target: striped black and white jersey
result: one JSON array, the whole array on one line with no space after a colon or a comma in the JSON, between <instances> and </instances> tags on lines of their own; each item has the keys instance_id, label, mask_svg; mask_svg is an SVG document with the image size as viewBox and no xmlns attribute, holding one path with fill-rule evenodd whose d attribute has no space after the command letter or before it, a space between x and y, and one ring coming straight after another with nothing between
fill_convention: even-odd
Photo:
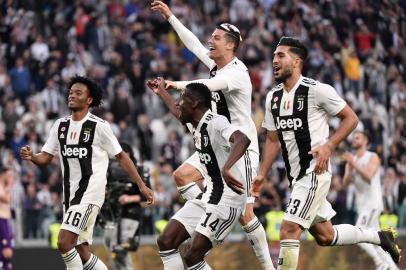
<instances>
[{"instance_id":1,"label":"striped black and white jersey","mask_svg":"<svg viewBox=\"0 0 406 270\"><path fill-rule=\"evenodd\" d=\"M231 123L239 128L251 141L248 150L253 152L257 155L252 155L252 158L259 159L258 141L256 128L251 116L252 85L247 67L242 61L235 57L226 65L218 70L215 62L208 56L209 50L205 48L196 36L190 31L173 15L168 18L168 21L173 27L187 48L193 52L207 67L210 71L210 79L204 79L189 81L177 81L175 86L179 89L185 89L186 85L192 82L197 82L205 84L212 92L212 111L217 114L225 116ZM255 163L257 165L258 159Z\"/></svg>"},{"instance_id":2,"label":"striped black and white jersey","mask_svg":"<svg viewBox=\"0 0 406 270\"><path fill-rule=\"evenodd\" d=\"M321 145L327 142L329 134L328 118L337 114L346 106L346 102L337 94L334 88L329 85L321 83L312 79L301 76L295 86L288 92L284 90L282 84L277 85L267 94L266 103L266 109L263 127L271 131L277 131L281 146L282 153L289 181L298 180L308 173L312 172L314 168L316 160L308 152L313 148ZM331 167L329 163L329 170L331 173Z\"/></svg>"},{"instance_id":3,"label":"striped black and white jersey","mask_svg":"<svg viewBox=\"0 0 406 270\"><path fill-rule=\"evenodd\" d=\"M246 200L246 193L239 195L227 186L221 174L221 171L229 156L231 145L229 141L230 137L238 128L230 124L227 119L223 116L215 114L208 110L202 118L195 129L190 123L187 126L193 136L196 149L199 155L200 162L204 167L207 173L205 179L205 186L203 194L199 197L203 202L211 204L235 207L243 207ZM244 180L246 177L247 169L245 164L249 155L245 155L235 163L231 169L233 176L243 184L245 189L247 184Z\"/></svg>"},{"instance_id":4,"label":"striped black and white jersey","mask_svg":"<svg viewBox=\"0 0 406 270\"><path fill-rule=\"evenodd\" d=\"M201 79L192 81L176 82L177 86L181 89L185 89L186 85L192 82L204 83L211 91L212 96L211 107L212 112L226 117L228 121L239 128L252 141L248 149L259 155L258 144L258 138L256 128L251 116L251 108L252 86L247 68L242 61L235 57L230 63L218 70L215 64L211 66L210 79Z\"/></svg>"},{"instance_id":5,"label":"striped black and white jersey","mask_svg":"<svg viewBox=\"0 0 406 270\"><path fill-rule=\"evenodd\" d=\"M63 189L65 212L71 205L91 203L101 207L104 201L105 195L105 187L107 182L106 175L109 161L109 157L112 157L120 153L122 149L117 139L114 135L110 127L109 123L95 116L89 112L81 121L73 121L70 116L59 119L55 122L51 130L48 139L41 150L55 156L59 153L63 177Z\"/></svg>"}]
</instances>

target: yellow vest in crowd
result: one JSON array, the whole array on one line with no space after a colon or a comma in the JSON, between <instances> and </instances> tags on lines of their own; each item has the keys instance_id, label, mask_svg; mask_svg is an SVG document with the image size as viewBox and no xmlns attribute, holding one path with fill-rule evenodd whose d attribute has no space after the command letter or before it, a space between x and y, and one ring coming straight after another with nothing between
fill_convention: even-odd
<instances>
[{"instance_id":1,"label":"yellow vest in crowd","mask_svg":"<svg viewBox=\"0 0 406 270\"><path fill-rule=\"evenodd\" d=\"M267 222L266 233L268 240L272 241L276 241L280 239L279 236L280 229L283 218L285 213L282 211L270 211L266 213L265 217Z\"/></svg>"},{"instance_id":2,"label":"yellow vest in crowd","mask_svg":"<svg viewBox=\"0 0 406 270\"><path fill-rule=\"evenodd\" d=\"M270 211L265 215L267 222L266 233L268 241L276 241L280 240L280 229L283 218L285 213L282 211ZM314 240L314 238L307 230L304 235L304 239L309 240Z\"/></svg>"},{"instance_id":3,"label":"yellow vest in crowd","mask_svg":"<svg viewBox=\"0 0 406 270\"><path fill-rule=\"evenodd\" d=\"M56 249L58 248L57 244L59 231L61 226L62 225L58 223L54 223L49 226L49 242L50 246L52 249Z\"/></svg>"},{"instance_id":4,"label":"yellow vest in crowd","mask_svg":"<svg viewBox=\"0 0 406 270\"><path fill-rule=\"evenodd\" d=\"M393 228L397 228L398 220L398 219L397 215L393 214L382 214L379 219L380 227L383 228L391 227Z\"/></svg>"}]
</instances>

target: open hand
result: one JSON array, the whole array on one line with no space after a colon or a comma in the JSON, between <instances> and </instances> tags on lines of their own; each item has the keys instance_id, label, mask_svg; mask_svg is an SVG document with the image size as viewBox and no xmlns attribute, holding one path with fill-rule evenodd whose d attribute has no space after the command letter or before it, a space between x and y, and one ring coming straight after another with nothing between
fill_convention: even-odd
<instances>
[{"instance_id":1,"label":"open hand","mask_svg":"<svg viewBox=\"0 0 406 270\"><path fill-rule=\"evenodd\" d=\"M231 174L230 170L224 170L223 168L222 175L228 187L238 194L243 194L244 192L244 188L243 184L239 181Z\"/></svg>"},{"instance_id":2,"label":"open hand","mask_svg":"<svg viewBox=\"0 0 406 270\"><path fill-rule=\"evenodd\" d=\"M327 170L328 168L329 160L332 154L332 150L329 145L325 144L321 145L314 148L308 153L312 155L316 158L316 164L314 170L315 174L321 174Z\"/></svg>"},{"instance_id":3,"label":"open hand","mask_svg":"<svg viewBox=\"0 0 406 270\"><path fill-rule=\"evenodd\" d=\"M172 14L171 10L169 8L166 4L161 1L158 1L156 0L151 3L151 9L155 11L157 11L166 19L168 19Z\"/></svg>"},{"instance_id":4,"label":"open hand","mask_svg":"<svg viewBox=\"0 0 406 270\"><path fill-rule=\"evenodd\" d=\"M253 197L259 198L260 194L260 192L264 183L265 178L261 175L257 175L259 176L254 177L252 181L250 192Z\"/></svg>"},{"instance_id":5,"label":"open hand","mask_svg":"<svg viewBox=\"0 0 406 270\"><path fill-rule=\"evenodd\" d=\"M165 81L165 90L175 89L176 87L176 83L174 81L166 80Z\"/></svg>"}]
</instances>

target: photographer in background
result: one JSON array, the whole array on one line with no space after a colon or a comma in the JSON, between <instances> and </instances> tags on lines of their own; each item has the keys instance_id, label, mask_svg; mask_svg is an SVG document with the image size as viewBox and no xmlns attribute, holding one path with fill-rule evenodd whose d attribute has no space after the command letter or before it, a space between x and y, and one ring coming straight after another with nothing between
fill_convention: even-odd
<instances>
[{"instance_id":1,"label":"photographer in background","mask_svg":"<svg viewBox=\"0 0 406 270\"><path fill-rule=\"evenodd\" d=\"M143 213L142 202L146 200L142 195L136 184L133 183L130 176L120 167L117 161L112 160L109 165L107 181L107 192L105 202L101 210L99 223L105 228L105 243L109 251L113 264L113 269L118 270L134 270L132 261L129 252L134 252L138 249L140 237L140 231L142 224L142 219ZM149 178L149 171L141 166L137 166L137 162L134 156L131 146L123 142L119 142L123 150L128 154L140 173L141 176L146 185L150 187Z\"/></svg>"}]
</instances>

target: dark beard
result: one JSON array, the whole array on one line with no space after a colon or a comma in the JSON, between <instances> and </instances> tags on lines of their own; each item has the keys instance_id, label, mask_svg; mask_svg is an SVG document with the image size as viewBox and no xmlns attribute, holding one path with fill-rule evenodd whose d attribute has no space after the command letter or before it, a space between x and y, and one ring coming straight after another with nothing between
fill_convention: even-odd
<instances>
[{"instance_id":1,"label":"dark beard","mask_svg":"<svg viewBox=\"0 0 406 270\"><path fill-rule=\"evenodd\" d=\"M288 79L292 76L292 72L293 73L291 69L287 69L277 78L275 78L275 80L278 84L281 83L285 83L287 80Z\"/></svg>"}]
</instances>

